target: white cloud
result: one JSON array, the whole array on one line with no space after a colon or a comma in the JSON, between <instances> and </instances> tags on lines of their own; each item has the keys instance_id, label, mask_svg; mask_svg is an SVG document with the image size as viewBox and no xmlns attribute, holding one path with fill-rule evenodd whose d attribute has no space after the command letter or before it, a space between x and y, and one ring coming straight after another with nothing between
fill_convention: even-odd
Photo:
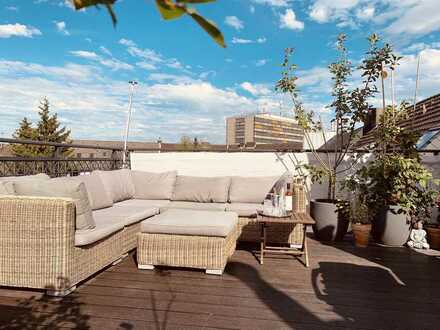
<instances>
[{"instance_id":1,"label":"white cloud","mask_svg":"<svg viewBox=\"0 0 440 330\"><path fill-rule=\"evenodd\" d=\"M18 12L19 11L19 7L15 6L8 6L4 8L6 9L6 10Z\"/></svg>"},{"instance_id":2,"label":"white cloud","mask_svg":"<svg viewBox=\"0 0 440 330\"><path fill-rule=\"evenodd\" d=\"M78 51L73 51L69 52L74 56L97 62L104 66L109 68L113 70L113 71L124 70L133 70L133 66L129 64L112 57L108 58L105 58L93 52L81 50L76 50Z\"/></svg>"},{"instance_id":3,"label":"white cloud","mask_svg":"<svg viewBox=\"0 0 440 330\"><path fill-rule=\"evenodd\" d=\"M59 32L67 36L71 34L70 33L66 28L66 23L63 21L54 21L54 23L58 31Z\"/></svg>"},{"instance_id":4,"label":"white cloud","mask_svg":"<svg viewBox=\"0 0 440 330\"><path fill-rule=\"evenodd\" d=\"M174 83L178 84L193 83L198 81L186 75L178 75L162 73L151 73L147 78L147 80L156 81L154 82L163 83Z\"/></svg>"},{"instance_id":5,"label":"white cloud","mask_svg":"<svg viewBox=\"0 0 440 330\"><path fill-rule=\"evenodd\" d=\"M75 56L87 59L91 59L95 60L101 58L94 52L79 50L77 51L71 51L70 53Z\"/></svg>"},{"instance_id":6,"label":"white cloud","mask_svg":"<svg viewBox=\"0 0 440 330\"><path fill-rule=\"evenodd\" d=\"M17 23L15 24L6 24L0 25L0 38L8 38L16 36L22 37L26 37L31 38L35 35L40 35L42 34L40 30L31 26L22 25L22 24Z\"/></svg>"},{"instance_id":7,"label":"white cloud","mask_svg":"<svg viewBox=\"0 0 440 330\"><path fill-rule=\"evenodd\" d=\"M266 59L259 59L261 60L257 60L255 64L258 68L259 67L266 65L264 64L267 64L268 60Z\"/></svg>"},{"instance_id":8,"label":"white cloud","mask_svg":"<svg viewBox=\"0 0 440 330\"><path fill-rule=\"evenodd\" d=\"M268 85L264 84L253 84L247 81L240 84L240 86L241 88L249 93L254 96L267 95L271 94L272 92L268 87Z\"/></svg>"},{"instance_id":9,"label":"white cloud","mask_svg":"<svg viewBox=\"0 0 440 330\"><path fill-rule=\"evenodd\" d=\"M249 10L253 15L255 12L255 8L252 4L249 8Z\"/></svg>"},{"instance_id":10,"label":"white cloud","mask_svg":"<svg viewBox=\"0 0 440 330\"><path fill-rule=\"evenodd\" d=\"M319 23L336 22L337 26L356 28L367 22L375 24L377 30L381 30L390 36L397 36L408 41L410 38L425 35L440 30L440 15L438 15L439 5L439 0L403 0L399 1L393 0L312 0L309 10L309 15L311 19Z\"/></svg>"},{"instance_id":11,"label":"white cloud","mask_svg":"<svg viewBox=\"0 0 440 330\"><path fill-rule=\"evenodd\" d=\"M365 6L367 7L357 9L356 13L356 17L359 19L364 21L372 19L374 16L376 11L374 6Z\"/></svg>"},{"instance_id":12,"label":"white cloud","mask_svg":"<svg viewBox=\"0 0 440 330\"><path fill-rule=\"evenodd\" d=\"M145 48L145 49L138 47L136 43L131 40L125 39L120 39L119 43L127 47L127 52L133 57L140 59L138 63L142 63L139 66L145 69L151 70L160 66L164 66L175 69L180 70L185 72L188 67L175 58L166 58L161 54L151 49Z\"/></svg>"},{"instance_id":13,"label":"white cloud","mask_svg":"<svg viewBox=\"0 0 440 330\"><path fill-rule=\"evenodd\" d=\"M237 30L240 30L244 28L243 20L242 22L238 17L234 16L226 16L224 22L225 24Z\"/></svg>"},{"instance_id":14,"label":"white cloud","mask_svg":"<svg viewBox=\"0 0 440 330\"><path fill-rule=\"evenodd\" d=\"M275 7L287 7L291 1L292 0L253 0L251 1L257 4L266 5L267 5Z\"/></svg>"},{"instance_id":15,"label":"white cloud","mask_svg":"<svg viewBox=\"0 0 440 330\"><path fill-rule=\"evenodd\" d=\"M266 43L267 39L264 37L260 37L255 40L242 38L234 37L233 37L231 41L231 43L236 44L248 44L257 43L261 44Z\"/></svg>"},{"instance_id":16,"label":"white cloud","mask_svg":"<svg viewBox=\"0 0 440 330\"><path fill-rule=\"evenodd\" d=\"M154 65L154 64L142 61L138 62L137 61L136 65L141 68L147 70L151 70L151 71L159 69Z\"/></svg>"},{"instance_id":17,"label":"white cloud","mask_svg":"<svg viewBox=\"0 0 440 330\"><path fill-rule=\"evenodd\" d=\"M67 125L72 131L73 138L108 139L122 140L127 104L127 82L106 76L97 66L70 64L63 66L46 66L33 63L0 61L0 101L3 105L0 131L9 136L24 116L28 116L32 120L36 120L36 111L39 100L44 96L48 97L53 111L57 112L62 123ZM242 96L232 88L219 88L210 83L177 75L172 76L152 75L149 80L144 81L140 80L133 99L132 129L130 133L130 140L156 140L159 136L166 141L178 141L182 134L203 137L214 143L224 143L225 127L225 117L239 113L248 113L263 107L269 109L277 104L268 96L261 95L268 91L261 87L260 97Z\"/></svg>"},{"instance_id":18,"label":"white cloud","mask_svg":"<svg viewBox=\"0 0 440 330\"><path fill-rule=\"evenodd\" d=\"M107 48L103 46L100 46L99 48L101 52L109 56L113 56L112 55L111 51Z\"/></svg>"},{"instance_id":19,"label":"white cloud","mask_svg":"<svg viewBox=\"0 0 440 330\"><path fill-rule=\"evenodd\" d=\"M393 35L403 35L407 34L414 35L424 35L435 31L440 30L440 25L439 4L438 0L411 1L407 0L407 5L404 11L402 11L398 18L391 23L384 31ZM396 4L397 8L400 4ZM404 7L403 3L402 7Z\"/></svg>"},{"instance_id":20,"label":"white cloud","mask_svg":"<svg viewBox=\"0 0 440 330\"><path fill-rule=\"evenodd\" d=\"M292 9L286 9L284 13L280 15L280 28L290 29L293 30L303 30L304 28L304 23L298 20L297 19L295 13Z\"/></svg>"},{"instance_id":21,"label":"white cloud","mask_svg":"<svg viewBox=\"0 0 440 330\"><path fill-rule=\"evenodd\" d=\"M234 44L248 44L253 43L253 41L249 39L246 39L234 37L233 38L231 42Z\"/></svg>"}]
</instances>

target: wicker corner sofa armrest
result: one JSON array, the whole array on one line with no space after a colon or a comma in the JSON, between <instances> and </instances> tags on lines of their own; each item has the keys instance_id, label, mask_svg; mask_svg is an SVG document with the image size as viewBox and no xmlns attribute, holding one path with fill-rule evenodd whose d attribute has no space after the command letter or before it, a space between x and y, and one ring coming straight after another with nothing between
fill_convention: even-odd
<instances>
[{"instance_id":1,"label":"wicker corner sofa armrest","mask_svg":"<svg viewBox=\"0 0 440 330\"><path fill-rule=\"evenodd\" d=\"M19 196L1 196L0 201L0 285L47 289L51 288L55 289L67 287L67 280L71 271L71 256L74 244L75 226L75 206L73 201L69 199Z\"/></svg>"}]
</instances>

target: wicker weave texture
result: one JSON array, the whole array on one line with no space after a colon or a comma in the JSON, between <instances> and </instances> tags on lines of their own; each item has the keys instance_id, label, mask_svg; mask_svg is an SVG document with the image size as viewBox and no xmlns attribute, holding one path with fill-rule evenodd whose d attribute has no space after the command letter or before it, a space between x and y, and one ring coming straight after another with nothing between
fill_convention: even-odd
<instances>
[{"instance_id":1,"label":"wicker weave texture","mask_svg":"<svg viewBox=\"0 0 440 330\"><path fill-rule=\"evenodd\" d=\"M0 197L0 285L43 289L62 290L67 289L90 276L116 260L124 253L123 248L124 238L122 230L96 243L83 247L74 247L75 225L75 206L71 200L50 198L24 197Z\"/></svg>"},{"instance_id":2,"label":"wicker weave texture","mask_svg":"<svg viewBox=\"0 0 440 330\"><path fill-rule=\"evenodd\" d=\"M138 236L138 244L137 257L139 265L160 265L218 270L223 270L229 257L234 253L236 245L237 233L238 228L225 238L219 237L210 237L178 235L156 234L140 233Z\"/></svg>"},{"instance_id":3,"label":"wicker weave texture","mask_svg":"<svg viewBox=\"0 0 440 330\"><path fill-rule=\"evenodd\" d=\"M301 245L303 241L303 224L285 224L271 223L267 225L267 243L286 244L290 244ZM261 233L260 223L257 222L255 218L239 218L239 222L241 227L241 234L238 241L251 242L259 242Z\"/></svg>"},{"instance_id":4,"label":"wicker weave texture","mask_svg":"<svg viewBox=\"0 0 440 330\"><path fill-rule=\"evenodd\" d=\"M24 197L2 197L0 203L0 284L7 286L60 289L71 283L73 268L73 251L71 247L74 241L74 219L75 209L72 201L61 199L47 199Z\"/></svg>"},{"instance_id":5,"label":"wicker weave texture","mask_svg":"<svg viewBox=\"0 0 440 330\"><path fill-rule=\"evenodd\" d=\"M124 253L132 250L136 248L137 246L137 235L140 231L140 223L136 223L125 227L122 233L122 249Z\"/></svg>"},{"instance_id":6,"label":"wicker weave texture","mask_svg":"<svg viewBox=\"0 0 440 330\"><path fill-rule=\"evenodd\" d=\"M302 184L295 184L297 183L293 184L293 203L292 208L293 212L303 213L307 212L307 198L305 188L306 187Z\"/></svg>"}]
</instances>

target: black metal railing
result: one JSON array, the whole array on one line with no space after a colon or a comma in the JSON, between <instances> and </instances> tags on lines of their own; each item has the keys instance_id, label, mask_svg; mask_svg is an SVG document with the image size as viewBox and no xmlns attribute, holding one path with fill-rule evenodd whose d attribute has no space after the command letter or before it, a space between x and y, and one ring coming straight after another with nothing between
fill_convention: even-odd
<instances>
[{"instance_id":1,"label":"black metal railing","mask_svg":"<svg viewBox=\"0 0 440 330\"><path fill-rule=\"evenodd\" d=\"M9 145L15 144L43 146L47 147L49 146L53 148L51 157L38 157L0 156L0 177L30 175L40 173L45 173L52 177L67 176L65 175L75 176L81 173L90 172L94 170L112 170L124 167L130 167L130 159L128 153L125 165L122 159L123 149L118 147L103 146L97 145L71 144L11 139L0 138L0 142ZM67 148L72 148L98 150L107 150L111 152L109 157L91 158L82 158L64 157L61 152Z\"/></svg>"}]
</instances>

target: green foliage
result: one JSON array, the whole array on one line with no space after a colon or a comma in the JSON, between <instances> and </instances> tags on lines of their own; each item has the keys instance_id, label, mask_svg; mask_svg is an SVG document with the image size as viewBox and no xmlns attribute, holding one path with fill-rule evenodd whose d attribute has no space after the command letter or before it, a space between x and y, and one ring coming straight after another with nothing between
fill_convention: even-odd
<instances>
[{"instance_id":1,"label":"green foliage","mask_svg":"<svg viewBox=\"0 0 440 330\"><path fill-rule=\"evenodd\" d=\"M155 0L157 7L163 19L168 20L176 19L186 15L190 16L201 28L207 32L216 43L222 47L226 47L223 35L214 22L207 19L202 16L193 8L188 6L188 4L203 4L217 1L215 0ZM103 5L108 11L114 25L117 23L117 18L115 13L113 7L117 0L71 0L77 10L93 6Z\"/></svg>"},{"instance_id":2,"label":"green foliage","mask_svg":"<svg viewBox=\"0 0 440 330\"><path fill-rule=\"evenodd\" d=\"M419 135L415 133L406 131L398 126L398 120L406 116L406 107L402 105L397 109L388 106L381 118L375 133L376 144L373 150L374 160L361 168L351 177L345 181L344 188L350 191L355 191L364 197L364 203L371 211L375 213L384 207L391 205L399 205L399 213L407 214L412 220L429 218L437 193L429 188L429 183L432 179L432 175L422 164L416 150L416 145Z\"/></svg>"},{"instance_id":3,"label":"green foliage","mask_svg":"<svg viewBox=\"0 0 440 330\"><path fill-rule=\"evenodd\" d=\"M312 181L321 183L326 179L328 183L328 199L336 200L336 176L347 171L359 160L357 156L349 158L349 164L341 167L349 150L353 148L357 139L356 131L357 125L363 122L371 108L369 102L377 92L376 82L383 74L385 65L393 71L400 58L393 54L391 46L387 44L382 45L378 36L374 34L368 38L369 48L362 62L357 68L361 73L362 81L360 86L352 88L349 84L353 71L352 63L348 59L348 51L345 45L346 35L341 33L337 38L336 46L338 53L338 59L328 67L332 77L333 85L332 93L333 101L329 106L334 112L334 122L336 126L335 147L331 151L334 155L330 156L328 151L327 157L321 157L314 149L309 133L320 132L324 134L321 120L316 118L314 113L305 109L300 98L296 75L297 65L289 63L293 52L293 48L286 48L284 55L284 60L282 64L282 77L276 84L276 91L289 95L292 101L295 118L303 130L306 141L311 147L313 153L319 164L318 166L307 166Z\"/></svg>"},{"instance_id":4,"label":"green foliage","mask_svg":"<svg viewBox=\"0 0 440 330\"><path fill-rule=\"evenodd\" d=\"M31 122L25 117L21 122L19 127L13 135L13 138L20 139L46 142L67 143L71 143L70 136L70 130L68 130L64 127L60 128L60 124L58 120L57 114L50 115L49 102L45 97L40 103L39 108L39 121L36 127L33 127ZM13 145L12 150L15 155L22 157L50 157L54 156L55 148L50 146L24 145ZM61 148L59 151L60 155L67 157L72 154L73 150L69 148Z\"/></svg>"}]
</instances>

